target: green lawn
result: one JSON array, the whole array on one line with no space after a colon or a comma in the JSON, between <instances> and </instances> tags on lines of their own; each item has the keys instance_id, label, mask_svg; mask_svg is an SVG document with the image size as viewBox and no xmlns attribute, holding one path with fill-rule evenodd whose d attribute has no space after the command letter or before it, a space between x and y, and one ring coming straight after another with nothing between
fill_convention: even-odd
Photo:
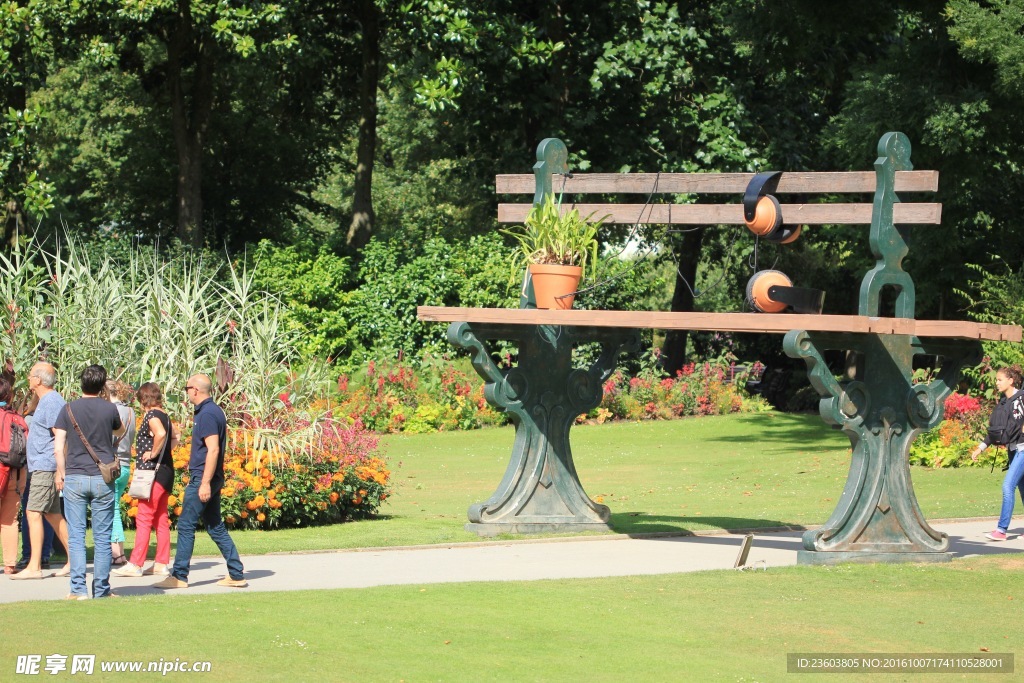
<instances>
[{"instance_id":1,"label":"green lawn","mask_svg":"<svg viewBox=\"0 0 1024 683\"><path fill-rule=\"evenodd\" d=\"M672 532L823 523L833 510L845 482L851 454L846 436L827 427L818 416L768 413L670 421L583 426L573 428L574 457L585 490L612 508L614 529L620 533ZM382 442L392 463L396 492L381 511L385 518L311 529L234 533L242 554L290 551L477 541L477 536L464 530L468 506L487 499L499 484L509 458L513 436L511 427L463 432L387 437ZM1001 477L982 468L938 470L913 468L912 478L924 513L929 519L997 515ZM200 533L196 552L216 554L215 547Z\"/></svg>"},{"instance_id":2,"label":"green lawn","mask_svg":"<svg viewBox=\"0 0 1024 683\"><path fill-rule=\"evenodd\" d=\"M0 681L12 678L17 654L96 654L99 661L210 661L212 674L168 674L167 680L510 681L787 681L786 653L892 653L1011 652L1024 637L1017 606L1024 596L1014 576L1024 568L1022 556L963 559L947 565L881 565L773 568L765 572L716 571L663 576L581 580L382 587L369 589L216 595L167 595L81 603L43 602L0 605L0 619L19 628L5 629ZM586 490L610 506L618 533L681 531L822 523L831 513L846 477L850 453L846 437L825 427L816 416L766 414L575 428L575 457ZM261 552L472 541L477 537L463 530L467 506L490 496L504 472L513 435L510 428L469 432L386 438L397 488L382 519L315 529L234 533L243 555ZM1000 476L981 469L936 471L914 468L913 477L924 513L930 518L976 516L995 513ZM939 674L872 675L871 680L976 680L976 676ZM799 681L864 680L858 676L802 674ZM127 680L124 674L95 674L92 680ZM202 533L196 552L216 552ZM993 674L986 679L1011 680L1013 675Z\"/></svg>"},{"instance_id":3,"label":"green lawn","mask_svg":"<svg viewBox=\"0 0 1024 683\"><path fill-rule=\"evenodd\" d=\"M504 583L447 584L346 590L132 598L74 603L20 603L2 606L3 623L20 626L5 630L0 679L11 680L16 654L96 654L98 660L211 661L211 674L169 675L167 680L265 681L794 681L787 671L787 653L998 653L1019 650L1024 631L1018 612L1024 591L1014 577L1024 569L1024 557L990 557L938 565L853 565L834 567L796 567L744 572L725 570L661 576ZM866 680L954 681L980 679L970 674L871 675ZM863 676L797 675L799 681L865 680ZM122 674L96 674L89 680L136 680ZM1013 674L991 674L980 680L1014 680ZM156 673L137 680L158 680Z\"/></svg>"}]
</instances>

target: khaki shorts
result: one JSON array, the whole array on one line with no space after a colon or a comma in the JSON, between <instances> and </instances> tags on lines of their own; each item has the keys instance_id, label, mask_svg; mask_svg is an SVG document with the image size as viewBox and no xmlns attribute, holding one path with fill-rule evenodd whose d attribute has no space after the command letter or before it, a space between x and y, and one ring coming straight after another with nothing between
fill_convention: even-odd
<instances>
[{"instance_id":1,"label":"khaki shorts","mask_svg":"<svg viewBox=\"0 0 1024 683\"><path fill-rule=\"evenodd\" d=\"M61 514L60 496L54 484L55 472L47 471L33 471L31 475L28 502L26 507L27 511L33 511L45 514Z\"/></svg>"}]
</instances>

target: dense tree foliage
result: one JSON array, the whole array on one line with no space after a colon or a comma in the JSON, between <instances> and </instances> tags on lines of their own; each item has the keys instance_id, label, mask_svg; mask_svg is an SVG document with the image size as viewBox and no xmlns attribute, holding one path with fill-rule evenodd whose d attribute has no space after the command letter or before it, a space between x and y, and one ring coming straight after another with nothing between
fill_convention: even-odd
<instances>
[{"instance_id":1,"label":"dense tree foliage","mask_svg":"<svg viewBox=\"0 0 1024 683\"><path fill-rule=\"evenodd\" d=\"M1019 276L1024 240L1015 201L1024 191L1019 149L1024 148L1024 0L868 1L836 8L813 0L613 0L603 3L407 0L362 0L345 3L88 0L18 0L0 11L0 190L6 211L8 249L30 225L43 234L118 234L145 241L171 239L255 262L258 282L291 303L288 323L304 333L301 351L349 359L377 353L416 353L445 346L439 330L414 321L416 304L507 305L516 299L502 273L512 249L495 232L494 174L530 171L536 142L552 135L566 140L574 168L585 171L869 170L880 134L897 129L911 137L915 166L940 170L943 224L916 228L907 268L916 280L919 317L1015 319L1015 311L991 311L1001 279ZM606 264L604 274L633 268L582 299L582 305L737 311L752 267L750 236L718 225L671 233L655 226L638 237L644 257L638 266ZM761 254L808 286L826 289L829 312L853 313L858 279L871 262L865 231L857 226L825 226L807 231L793 246ZM663 341L667 366L677 368L693 353L721 353L723 340L674 334ZM763 354L757 339L742 339L732 351ZM609 229L606 240L620 247L627 231Z\"/></svg>"}]
</instances>

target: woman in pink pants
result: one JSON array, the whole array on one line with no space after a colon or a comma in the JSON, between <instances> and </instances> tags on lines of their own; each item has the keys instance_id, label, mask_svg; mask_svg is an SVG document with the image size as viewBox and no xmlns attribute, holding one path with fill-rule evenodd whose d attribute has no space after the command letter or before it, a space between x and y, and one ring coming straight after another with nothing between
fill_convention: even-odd
<instances>
[{"instance_id":1,"label":"woman in pink pants","mask_svg":"<svg viewBox=\"0 0 1024 683\"><path fill-rule=\"evenodd\" d=\"M112 572L114 576L137 577L151 574L167 576L170 559L170 532L167 506L169 494L173 487L174 475L172 452L178 441L176 430L162 407L162 392L157 384L150 382L142 385L137 392L137 397L145 413L136 438L136 469L156 469L152 493L149 500L140 500L137 508L135 545L128 564ZM148 554L151 529L155 530L157 542L155 561L148 569L143 569Z\"/></svg>"}]
</instances>

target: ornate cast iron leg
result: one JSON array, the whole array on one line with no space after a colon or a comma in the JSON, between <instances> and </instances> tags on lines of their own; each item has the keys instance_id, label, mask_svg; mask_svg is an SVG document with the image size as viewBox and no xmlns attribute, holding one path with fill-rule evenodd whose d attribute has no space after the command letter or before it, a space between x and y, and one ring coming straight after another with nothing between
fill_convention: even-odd
<instances>
[{"instance_id":1,"label":"ornate cast iron leg","mask_svg":"<svg viewBox=\"0 0 1024 683\"><path fill-rule=\"evenodd\" d=\"M473 366L485 381L485 394L490 404L509 413L517 429L510 462L498 489L487 501L470 506L466 528L480 534L609 530L610 509L591 500L580 483L571 455L569 431L577 416L600 405L603 383L613 371L620 351L639 347L639 333L631 329L454 323L448 329L449 342L471 351ZM519 345L518 366L502 371L492 362L486 341L492 339L514 339ZM600 358L588 369L572 368L572 344L597 341L602 347Z\"/></svg>"},{"instance_id":2,"label":"ornate cast iron leg","mask_svg":"<svg viewBox=\"0 0 1024 683\"><path fill-rule=\"evenodd\" d=\"M806 359L811 383L823 397L818 408L825 422L840 427L850 438L853 449L849 475L837 508L823 527L805 533L797 561L802 564L832 564L844 562L949 561L947 536L931 528L922 514L911 483L908 455L914 436L940 423L945 399L958 381L962 367L980 362L981 348L977 341L926 343L916 338L898 335L809 333L805 331L792 331L785 337L784 348L790 357ZM837 384L820 354L826 349L849 349L863 353L862 367L854 381ZM923 353L944 355L939 378L927 384L910 384L912 356Z\"/></svg>"}]
</instances>

